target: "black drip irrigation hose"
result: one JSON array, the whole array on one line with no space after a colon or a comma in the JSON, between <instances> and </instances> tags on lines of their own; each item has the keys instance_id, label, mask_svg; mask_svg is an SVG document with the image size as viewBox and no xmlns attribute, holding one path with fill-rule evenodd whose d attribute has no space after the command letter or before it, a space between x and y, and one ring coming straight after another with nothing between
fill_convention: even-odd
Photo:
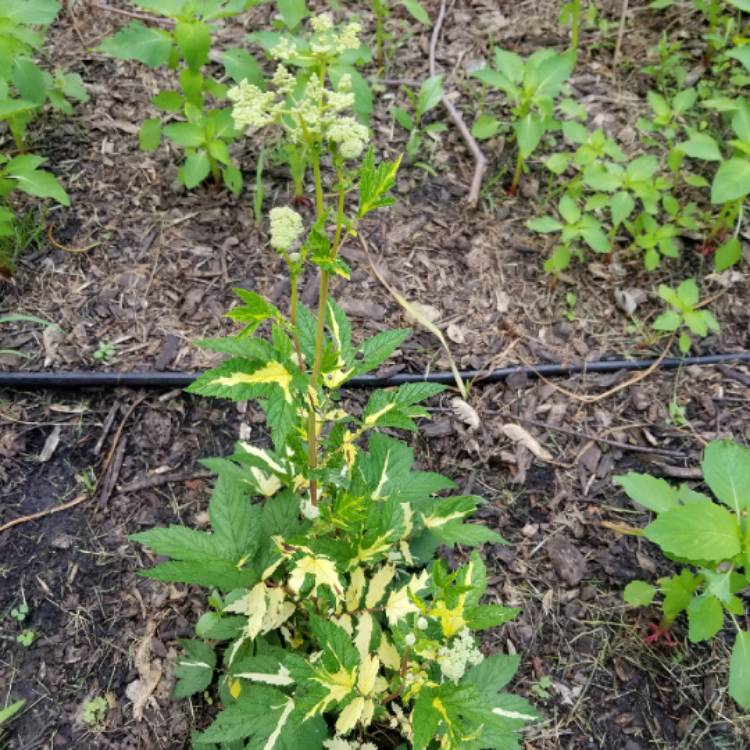
<instances>
[{"instance_id":1,"label":"black drip irrigation hose","mask_svg":"<svg viewBox=\"0 0 750 750\"><path fill-rule=\"evenodd\" d=\"M60 372L21 371L17 372L0 372L0 388L23 389L55 389L114 388L119 387L168 389L188 387L202 372L88 372L84 371ZM564 378L579 374L645 370L655 365L660 369L672 369L695 365L733 364L750 362L750 352L738 352L680 358L611 360L599 360L578 365L542 364L531 366L513 366L491 370L468 370L458 372L462 380L483 383L500 382L512 376L523 375L529 377ZM355 377L344 384L344 388L381 388L416 382L429 382L449 385L455 382L452 372L420 373L398 373L387 376L364 375Z\"/></svg>"}]
</instances>

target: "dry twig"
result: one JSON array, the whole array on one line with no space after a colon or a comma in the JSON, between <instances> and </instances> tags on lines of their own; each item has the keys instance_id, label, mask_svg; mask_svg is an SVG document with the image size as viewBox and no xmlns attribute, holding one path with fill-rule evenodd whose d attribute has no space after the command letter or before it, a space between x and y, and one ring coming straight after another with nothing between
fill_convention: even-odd
<instances>
[{"instance_id":1,"label":"dry twig","mask_svg":"<svg viewBox=\"0 0 750 750\"><path fill-rule=\"evenodd\" d=\"M465 123L462 116L445 93L442 98L442 103L467 145L475 160L475 169L467 201L469 207L477 207L482 180L487 164L486 158ZM446 0L441 0L438 17L433 28L429 49L429 66L430 76L437 76L436 55L436 49L446 12Z\"/></svg>"}]
</instances>

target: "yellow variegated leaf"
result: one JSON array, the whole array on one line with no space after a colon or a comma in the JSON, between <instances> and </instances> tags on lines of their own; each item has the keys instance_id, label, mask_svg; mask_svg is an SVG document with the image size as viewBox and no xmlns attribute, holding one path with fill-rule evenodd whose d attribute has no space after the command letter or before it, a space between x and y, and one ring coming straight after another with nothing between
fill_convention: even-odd
<instances>
[{"instance_id":1,"label":"yellow variegated leaf","mask_svg":"<svg viewBox=\"0 0 750 750\"><path fill-rule=\"evenodd\" d=\"M365 706L365 698L361 697L356 697L343 709L336 722L336 730L338 734L344 735L352 731L362 716Z\"/></svg>"},{"instance_id":2,"label":"yellow variegated leaf","mask_svg":"<svg viewBox=\"0 0 750 750\"><path fill-rule=\"evenodd\" d=\"M287 668L280 664L278 671L275 673L251 672L241 672L234 675L237 678L242 678L254 682L258 682L271 685L284 686L295 684Z\"/></svg>"},{"instance_id":3,"label":"yellow variegated leaf","mask_svg":"<svg viewBox=\"0 0 750 750\"><path fill-rule=\"evenodd\" d=\"M364 423L365 427L371 427L377 424L378 420L386 413L390 411L395 407L395 403L390 403L378 411L370 415L365 418Z\"/></svg>"},{"instance_id":4,"label":"yellow variegated leaf","mask_svg":"<svg viewBox=\"0 0 750 750\"><path fill-rule=\"evenodd\" d=\"M350 566L355 565L360 562L365 562L387 551L391 548L390 535L386 534L379 537L369 546L365 548L360 547L354 559L349 564Z\"/></svg>"},{"instance_id":5,"label":"yellow variegated leaf","mask_svg":"<svg viewBox=\"0 0 750 750\"><path fill-rule=\"evenodd\" d=\"M401 663L399 653L389 640L385 634L383 634L378 648L377 653L383 664L389 669L396 671L400 669Z\"/></svg>"},{"instance_id":6,"label":"yellow variegated leaf","mask_svg":"<svg viewBox=\"0 0 750 750\"><path fill-rule=\"evenodd\" d=\"M361 695L368 696L374 692L380 666L380 661L377 656L367 655L362 660L359 669L357 687Z\"/></svg>"},{"instance_id":7,"label":"yellow variegated leaf","mask_svg":"<svg viewBox=\"0 0 750 750\"><path fill-rule=\"evenodd\" d=\"M466 622L463 616L464 610L465 595L461 595L458 604L453 608L448 609L444 600L438 601L434 607L430 609L430 616L440 620L442 631L447 638L455 635L466 627Z\"/></svg>"},{"instance_id":8,"label":"yellow variegated leaf","mask_svg":"<svg viewBox=\"0 0 750 750\"><path fill-rule=\"evenodd\" d=\"M332 621L338 625L351 637L354 633L351 616L347 612L337 617L333 617Z\"/></svg>"},{"instance_id":9,"label":"yellow variegated leaf","mask_svg":"<svg viewBox=\"0 0 750 750\"><path fill-rule=\"evenodd\" d=\"M248 616L249 619L244 631L244 637L252 640L261 632L265 615L267 610L266 593L266 589L265 584L261 582L255 585L249 592L239 599L223 608L225 612L235 613Z\"/></svg>"},{"instance_id":10,"label":"yellow variegated leaf","mask_svg":"<svg viewBox=\"0 0 750 750\"><path fill-rule=\"evenodd\" d=\"M269 497L277 493L281 486L280 480L274 475L265 473L256 467L250 467L250 471L259 490L264 496Z\"/></svg>"},{"instance_id":11,"label":"yellow variegated leaf","mask_svg":"<svg viewBox=\"0 0 750 750\"><path fill-rule=\"evenodd\" d=\"M283 474L286 474L286 469L276 461L272 457L269 452L261 448L254 446L249 443L240 440L239 446L247 453L263 461L272 471Z\"/></svg>"},{"instance_id":12,"label":"yellow variegated leaf","mask_svg":"<svg viewBox=\"0 0 750 750\"><path fill-rule=\"evenodd\" d=\"M290 403L292 402L290 387L293 377L291 373L279 362L273 361L251 373L238 371L228 376L222 376L215 379L210 384L232 387L238 385L251 385L274 384L279 386L283 391L285 400Z\"/></svg>"},{"instance_id":13,"label":"yellow variegated leaf","mask_svg":"<svg viewBox=\"0 0 750 750\"><path fill-rule=\"evenodd\" d=\"M308 711L304 718L306 720L320 713L324 712L331 703L341 702L354 690L357 681L356 676L356 670L348 670L341 668L336 673L331 673L323 669L317 670L315 676L310 679L317 682L327 690L326 695Z\"/></svg>"},{"instance_id":14,"label":"yellow variegated leaf","mask_svg":"<svg viewBox=\"0 0 750 750\"><path fill-rule=\"evenodd\" d=\"M366 612L358 620L357 634L354 640L354 644L359 654L361 662L369 656L371 639L373 630L373 619L370 613Z\"/></svg>"},{"instance_id":15,"label":"yellow variegated leaf","mask_svg":"<svg viewBox=\"0 0 750 750\"><path fill-rule=\"evenodd\" d=\"M289 578L289 587L297 594L304 584L306 575L311 575L314 580L312 594L315 595L319 586L324 584L329 586L338 600L343 596L343 590L335 564L331 559L323 556L306 555L298 561Z\"/></svg>"},{"instance_id":16,"label":"yellow variegated leaf","mask_svg":"<svg viewBox=\"0 0 750 750\"><path fill-rule=\"evenodd\" d=\"M363 568L357 567L350 576L350 583L345 595L345 604L348 612L353 612L358 609L364 589L365 583L365 574Z\"/></svg>"},{"instance_id":17,"label":"yellow variegated leaf","mask_svg":"<svg viewBox=\"0 0 750 750\"><path fill-rule=\"evenodd\" d=\"M391 592L386 604L385 611L387 617L390 625L393 626L400 620L409 614L417 612L417 608L410 599L408 593L417 594L426 588L429 580L429 573L424 569L419 575L413 575L408 584L396 591Z\"/></svg>"},{"instance_id":18,"label":"yellow variegated leaf","mask_svg":"<svg viewBox=\"0 0 750 750\"><path fill-rule=\"evenodd\" d=\"M384 596L386 588L393 578L396 571L395 566L391 565L385 565L378 570L373 576L370 582L365 600L365 607L370 609L378 604Z\"/></svg>"},{"instance_id":19,"label":"yellow variegated leaf","mask_svg":"<svg viewBox=\"0 0 750 750\"><path fill-rule=\"evenodd\" d=\"M239 679L233 679L232 677L228 677L227 682L230 694L235 700L238 699L241 693L242 687L241 683Z\"/></svg>"}]
</instances>

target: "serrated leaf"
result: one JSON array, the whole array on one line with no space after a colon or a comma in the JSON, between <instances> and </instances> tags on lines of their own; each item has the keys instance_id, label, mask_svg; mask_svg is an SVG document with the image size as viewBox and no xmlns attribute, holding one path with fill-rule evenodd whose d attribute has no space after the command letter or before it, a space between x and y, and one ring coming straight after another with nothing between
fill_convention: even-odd
<instances>
[{"instance_id":1,"label":"serrated leaf","mask_svg":"<svg viewBox=\"0 0 750 750\"><path fill-rule=\"evenodd\" d=\"M750 631L738 631L730 659L729 682L729 694L743 709L750 709Z\"/></svg>"},{"instance_id":2,"label":"serrated leaf","mask_svg":"<svg viewBox=\"0 0 750 750\"><path fill-rule=\"evenodd\" d=\"M628 605L640 607L650 605L658 591L655 587L641 580L633 580L625 588L623 594L623 599Z\"/></svg>"},{"instance_id":3,"label":"serrated leaf","mask_svg":"<svg viewBox=\"0 0 750 750\"><path fill-rule=\"evenodd\" d=\"M735 157L721 163L713 181L711 188L711 203L720 204L738 200L750 193L750 159Z\"/></svg>"},{"instance_id":4,"label":"serrated leaf","mask_svg":"<svg viewBox=\"0 0 750 750\"><path fill-rule=\"evenodd\" d=\"M243 486L239 483L224 477L219 477L214 488L208 509L210 522L218 541L225 550L224 555L235 562L252 554L257 547L260 537L261 507L251 502Z\"/></svg>"},{"instance_id":5,"label":"serrated leaf","mask_svg":"<svg viewBox=\"0 0 750 750\"><path fill-rule=\"evenodd\" d=\"M687 613L689 625L688 638L693 643L709 640L723 627L724 617L723 608L716 596L704 595L697 597L693 597L687 609Z\"/></svg>"},{"instance_id":6,"label":"serrated leaf","mask_svg":"<svg viewBox=\"0 0 750 750\"><path fill-rule=\"evenodd\" d=\"M186 653L176 660L174 673L177 680L173 692L172 697L176 699L188 697L204 690L211 684L216 663L216 656L213 649L202 641L179 639L179 643Z\"/></svg>"},{"instance_id":7,"label":"serrated leaf","mask_svg":"<svg viewBox=\"0 0 750 750\"><path fill-rule=\"evenodd\" d=\"M223 591L232 591L233 589L250 587L258 581L258 575L255 570L248 568L239 570L232 562L224 560L203 560L199 561L191 560L175 560L159 564L149 569L138 572L144 577L166 582L181 583L188 583L208 587L216 587Z\"/></svg>"},{"instance_id":8,"label":"serrated leaf","mask_svg":"<svg viewBox=\"0 0 750 750\"><path fill-rule=\"evenodd\" d=\"M415 20L424 25L431 25L430 17L422 4L417 0L401 0L401 3Z\"/></svg>"},{"instance_id":9,"label":"serrated leaf","mask_svg":"<svg viewBox=\"0 0 750 750\"><path fill-rule=\"evenodd\" d=\"M221 53L220 59L228 76L237 83L246 80L260 87L263 81L263 74L262 69L258 61L247 52L240 48L231 48Z\"/></svg>"},{"instance_id":10,"label":"serrated leaf","mask_svg":"<svg viewBox=\"0 0 750 750\"><path fill-rule=\"evenodd\" d=\"M211 44L211 34L207 25L199 21L191 22L178 22L175 26L173 33L178 46L190 70L194 73L198 73L200 69L208 60L208 55Z\"/></svg>"},{"instance_id":11,"label":"serrated leaf","mask_svg":"<svg viewBox=\"0 0 750 750\"><path fill-rule=\"evenodd\" d=\"M500 129L502 124L497 118L481 113L472 126L471 133L477 140L485 140L494 137Z\"/></svg>"},{"instance_id":12,"label":"serrated leaf","mask_svg":"<svg viewBox=\"0 0 750 750\"><path fill-rule=\"evenodd\" d=\"M740 542L739 526L735 517L722 507L715 504L697 501L691 501L683 505L668 510L645 528L644 535L651 541L659 545L665 552L691 560L718 561L731 558L740 552L741 547Z\"/></svg>"},{"instance_id":13,"label":"serrated leaf","mask_svg":"<svg viewBox=\"0 0 750 750\"><path fill-rule=\"evenodd\" d=\"M162 128L160 119L150 118L143 121L139 131L139 145L141 150L149 152L155 150L159 145L161 141Z\"/></svg>"},{"instance_id":14,"label":"serrated leaf","mask_svg":"<svg viewBox=\"0 0 750 750\"><path fill-rule=\"evenodd\" d=\"M725 441L712 441L705 449L702 465L705 481L717 499L726 505L738 516L750 506L750 450L734 442Z\"/></svg>"},{"instance_id":15,"label":"serrated leaf","mask_svg":"<svg viewBox=\"0 0 750 750\"><path fill-rule=\"evenodd\" d=\"M721 272L738 263L742 258L742 245L738 237L733 236L719 247L714 254L714 267L717 272Z\"/></svg>"},{"instance_id":16,"label":"serrated leaf","mask_svg":"<svg viewBox=\"0 0 750 750\"><path fill-rule=\"evenodd\" d=\"M465 611L465 617L467 625L471 630L482 630L498 626L506 623L514 619L520 611L519 609L495 605L479 605Z\"/></svg>"},{"instance_id":17,"label":"serrated leaf","mask_svg":"<svg viewBox=\"0 0 750 750\"><path fill-rule=\"evenodd\" d=\"M99 50L116 58L126 60L135 60L154 68L167 64L170 56L173 44L170 35L166 32L160 29L145 26L138 21L134 21L114 35L104 40L100 46Z\"/></svg>"},{"instance_id":18,"label":"serrated leaf","mask_svg":"<svg viewBox=\"0 0 750 750\"><path fill-rule=\"evenodd\" d=\"M678 505L679 495L678 490L662 479L645 474L631 472L614 477L614 483L620 485L631 500L656 513L663 513Z\"/></svg>"}]
</instances>

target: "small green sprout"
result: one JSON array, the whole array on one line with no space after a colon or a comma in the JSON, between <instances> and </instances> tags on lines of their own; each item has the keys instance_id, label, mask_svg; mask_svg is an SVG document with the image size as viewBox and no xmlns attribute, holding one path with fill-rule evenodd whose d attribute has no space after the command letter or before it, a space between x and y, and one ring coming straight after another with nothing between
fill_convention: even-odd
<instances>
[{"instance_id":1,"label":"small green sprout","mask_svg":"<svg viewBox=\"0 0 750 750\"><path fill-rule=\"evenodd\" d=\"M715 332L719 331L719 325L711 311L697 309L699 301L699 291L695 280L691 278L684 281L675 289L663 285L659 285L659 296L673 308L664 312L655 320L652 327L657 331L674 332L683 327L687 328L691 334L701 337L706 337L710 331ZM683 354L688 352L693 344L688 332L682 331L678 340L679 349Z\"/></svg>"},{"instance_id":2,"label":"small green sprout","mask_svg":"<svg viewBox=\"0 0 750 750\"><path fill-rule=\"evenodd\" d=\"M84 724L92 728L102 728L107 716L109 706L107 700L103 696L99 696L83 703L81 713L81 718Z\"/></svg>"}]
</instances>

